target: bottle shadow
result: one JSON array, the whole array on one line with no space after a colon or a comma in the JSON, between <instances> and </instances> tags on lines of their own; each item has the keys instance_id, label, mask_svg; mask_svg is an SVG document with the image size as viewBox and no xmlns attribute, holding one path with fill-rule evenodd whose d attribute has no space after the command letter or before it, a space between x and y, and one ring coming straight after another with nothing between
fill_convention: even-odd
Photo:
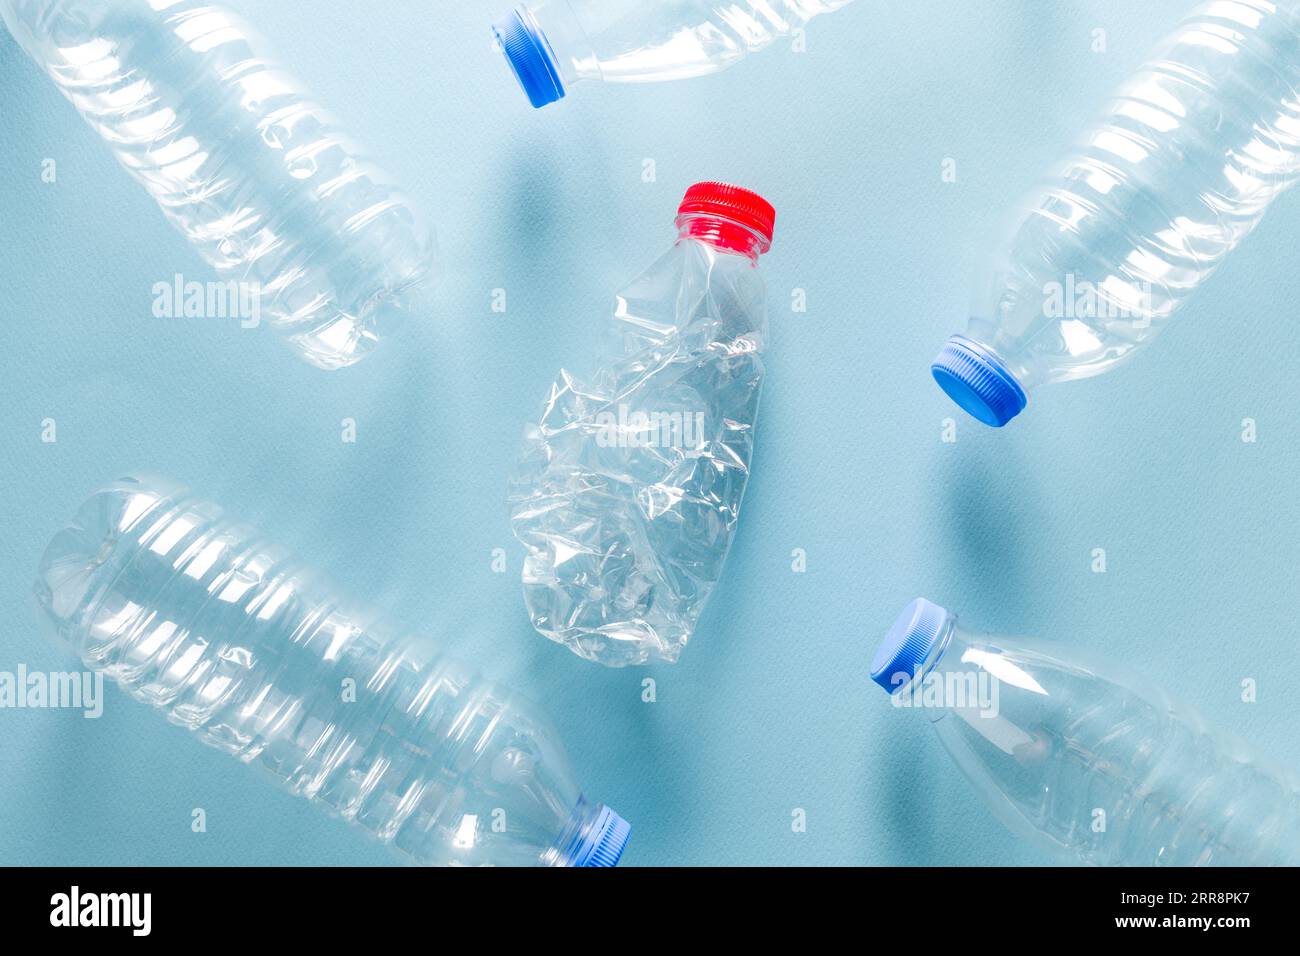
<instances>
[{"instance_id":1,"label":"bottle shadow","mask_svg":"<svg viewBox=\"0 0 1300 956\"><path fill-rule=\"evenodd\" d=\"M1049 521L1032 462L1026 460L1015 436L982 432L970 438L970 430L984 428L972 422L962 422L966 429L958 448L944 458L932 472L932 485L940 490L941 519L938 523L941 539L935 542L931 551L941 557L937 577L944 582L955 613L961 614L966 607L997 606L997 620L1013 624L1018 621L1035 593L1033 555Z\"/></svg>"},{"instance_id":2,"label":"bottle shadow","mask_svg":"<svg viewBox=\"0 0 1300 956\"><path fill-rule=\"evenodd\" d=\"M634 860L639 846L663 846L692 836L697 815L690 813L693 790L687 785L704 771L695 760L689 738L680 733L680 721L674 718L672 699L659 700L668 670L665 666L610 668L582 659L536 632L523 612L517 627L511 629L518 646L519 691L537 702L555 724L588 799L607 803L634 826L629 848L629 859Z\"/></svg>"},{"instance_id":3,"label":"bottle shadow","mask_svg":"<svg viewBox=\"0 0 1300 956\"><path fill-rule=\"evenodd\" d=\"M887 731L866 734L869 746L866 758L870 791L864 812L885 817L867 833L862 863L871 865L902 866L924 865L933 862L936 849L935 815L943 812L936 804L936 787L941 769L931 757L926 735L931 733L927 721L910 712L893 713L880 694L882 704L892 712L880 716L877 726Z\"/></svg>"},{"instance_id":4,"label":"bottle shadow","mask_svg":"<svg viewBox=\"0 0 1300 956\"><path fill-rule=\"evenodd\" d=\"M943 446L928 480L937 493L938 518L930 527L939 529L929 551L936 556L936 566L925 576L943 583L943 594L926 595L961 615L968 609L994 607L993 618L1012 627L1024 618L1033 595L1042 589L1033 565L1034 545L1045 526L1044 500L1033 469L1014 434L990 432L974 422L961 421L957 447ZM944 818L943 795L965 785L960 774L934 744L929 723L922 714L906 711L876 718L887 732L870 734L869 777L885 792L872 804L889 817L880 831L888 834L885 863L918 865L932 862L944 830L934 822ZM883 851L874 841L870 849L874 857Z\"/></svg>"}]
</instances>

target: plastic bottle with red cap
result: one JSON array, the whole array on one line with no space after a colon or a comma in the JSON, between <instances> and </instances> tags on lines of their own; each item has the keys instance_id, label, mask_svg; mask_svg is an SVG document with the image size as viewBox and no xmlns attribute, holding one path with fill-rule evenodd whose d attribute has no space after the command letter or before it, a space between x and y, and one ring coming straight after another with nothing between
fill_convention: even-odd
<instances>
[{"instance_id":1,"label":"plastic bottle with red cap","mask_svg":"<svg viewBox=\"0 0 1300 956\"><path fill-rule=\"evenodd\" d=\"M616 296L608 342L590 376L560 371L536 421L529 425L510 496L513 530L527 550L522 577L526 606L535 629L580 656L612 667L678 660L719 580L736 527L752 461L767 332L766 289L757 264L772 244L775 210L762 196L737 186L705 181L689 188L677 212L675 245Z\"/></svg>"},{"instance_id":2,"label":"plastic bottle with red cap","mask_svg":"<svg viewBox=\"0 0 1300 956\"><path fill-rule=\"evenodd\" d=\"M674 80L715 73L803 28L812 17L847 6L849 0L598 0L537 0L521 5L493 25L495 36L530 103L537 109L563 98L573 84L588 79L622 83Z\"/></svg>"}]
</instances>

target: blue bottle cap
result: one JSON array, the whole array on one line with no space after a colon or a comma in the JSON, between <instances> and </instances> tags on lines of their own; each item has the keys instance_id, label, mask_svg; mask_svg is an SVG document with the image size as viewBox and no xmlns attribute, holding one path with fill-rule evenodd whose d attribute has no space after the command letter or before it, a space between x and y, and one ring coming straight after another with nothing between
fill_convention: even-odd
<instances>
[{"instance_id":1,"label":"blue bottle cap","mask_svg":"<svg viewBox=\"0 0 1300 956\"><path fill-rule=\"evenodd\" d=\"M956 335L949 338L931 367L932 374L939 386L962 408L978 420L994 427L1002 427L1022 411L1027 405L1026 394L1014 376L994 353L964 336Z\"/></svg>"},{"instance_id":2,"label":"blue bottle cap","mask_svg":"<svg viewBox=\"0 0 1300 956\"><path fill-rule=\"evenodd\" d=\"M898 689L907 685L917 674L944 633L945 627L951 616L947 610L923 598L918 598L910 603L895 621L877 650L871 665L871 679L891 694Z\"/></svg>"},{"instance_id":3,"label":"blue bottle cap","mask_svg":"<svg viewBox=\"0 0 1300 956\"><path fill-rule=\"evenodd\" d=\"M572 865L576 867L612 867L617 865L630 835L631 825L607 806L602 806L596 820L587 836L576 850L572 858Z\"/></svg>"},{"instance_id":4,"label":"blue bottle cap","mask_svg":"<svg viewBox=\"0 0 1300 956\"><path fill-rule=\"evenodd\" d=\"M517 8L514 12L495 23L493 30L522 88L535 108L540 108L562 98L565 94L559 72L544 35L537 28L530 15L522 8Z\"/></svg>"}]
</instances>

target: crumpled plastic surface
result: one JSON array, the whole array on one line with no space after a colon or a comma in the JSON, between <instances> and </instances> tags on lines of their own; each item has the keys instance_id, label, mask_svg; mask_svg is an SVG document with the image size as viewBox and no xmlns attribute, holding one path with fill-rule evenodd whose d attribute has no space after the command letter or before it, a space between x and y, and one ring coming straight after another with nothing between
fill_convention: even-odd
<instances>
[{"instance_id":1,"label":"crumpled plastic surface","mask_svg":"<svg viewBox=\"0 0 1300 956\"><path fill-rule=\"evenodd\" d=\"M617 298L610 340L596 371L587 381L561 369L538 422L527 427L524 446L510 496L513 531L528 550L522 575L525 600L534 628L580 656L613 667L679 659L719 578L736 528L752 458L755 423L764 369L761 356L766 335L765 287L755 266L747 257L721 253L702 241L682 240Z\"/></svg>"}]
</instances>

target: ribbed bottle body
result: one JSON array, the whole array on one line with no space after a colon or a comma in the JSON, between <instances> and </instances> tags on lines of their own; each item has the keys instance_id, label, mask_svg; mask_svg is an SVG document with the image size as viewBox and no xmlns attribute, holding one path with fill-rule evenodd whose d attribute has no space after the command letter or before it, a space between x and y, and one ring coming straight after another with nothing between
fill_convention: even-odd
<instances>
[{"instance_id":1,"label":"ribbed bottle body","mask_svg":"<svg viewBox=\"0 0 1300 956\"><path fill-rule=\"evenodd\" d=\"M1200 6L1178 29L1160 53L1125 84L1111 104L1028 201L1000 261L974 307L967 336L991 350L1026 389L1047 382L1084 378L1109 368L1155 337L1184 302L1258 224L1271 203L1300 178L1300 3L1259 0L1220 0Z\"/></svg>"},{"instance_id":2,"label":"ribbed bottle body","mask_svg":"<svg viewBox=\"0 0 1300 956\"><path fill-rule=\"evenodd\" d=\"M585 811L565 756L548 724L523 700L419 642L393 639L388 631L341 605L335 595L285 552L248 526L227 518L219 508L165 482L125 479L95 494L50 545L41 564L36 593L52 624L84 661L210 744L269 772L286 788L359 825L418 864L519 865L563 862L555 845Z\"/></svg>"},{"instance_id":3,"label":"ribbed bottle body","mask_svg":"<svg viewBox=\"0 0 1300 956\"><path fill-rule=\"evenodd\" d=\"M121 164L151 194L171 222L224 279L242 284L237 293L256 304L255 319L275 326L312 364L331 369L358 362L407 315L426 316L430 310L429 289L437 274L434 232L407 197L274 57L248 24L223 6L201 0L0 0L0 9L13 35L113 150Z\"/></svg>"}]
</instances>

